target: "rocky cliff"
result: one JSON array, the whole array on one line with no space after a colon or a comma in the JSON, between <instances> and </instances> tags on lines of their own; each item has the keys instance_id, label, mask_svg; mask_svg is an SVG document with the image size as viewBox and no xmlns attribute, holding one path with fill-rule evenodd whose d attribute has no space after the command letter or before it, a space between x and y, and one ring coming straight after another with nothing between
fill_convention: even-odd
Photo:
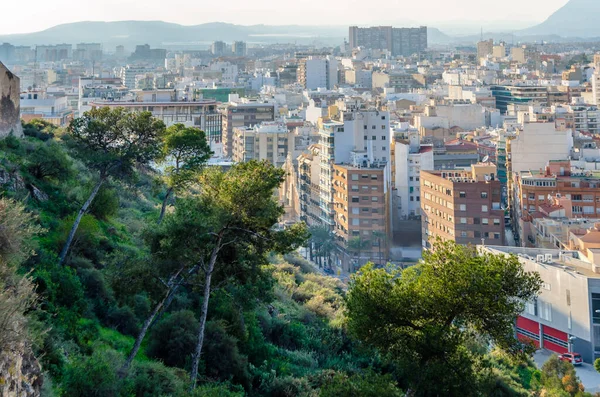
<instances>
[{"instance_id":1,"label":"rocky cliff","mask_svg":"<svg viewBox=\"0 0 600 397\"><path fill-rule=\"evenodd\" d=\"M0 139L12 133L14 136L21 137L23 133L20 120L20 79L10 71L0 61Z\"/></svg>"}]
</instances>

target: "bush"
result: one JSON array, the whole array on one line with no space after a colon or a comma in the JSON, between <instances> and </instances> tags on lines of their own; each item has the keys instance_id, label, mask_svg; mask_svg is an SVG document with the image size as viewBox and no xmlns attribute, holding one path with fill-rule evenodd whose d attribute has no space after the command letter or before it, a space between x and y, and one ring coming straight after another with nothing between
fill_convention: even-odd
<instances>
[{"instance_id":1,"label":"bush","mask_svg":"<svg viewBox=\"0 0 600 397\"><path fill-rule=\"evenodd\" d=\"M39 119L34 119L27 123L22 123L23 131L24 135L30 137L46 141L54 137L55 133L58 128L54 125L46 121Z\"/></svg>"},{"instance_id":2,"label":"bush","mask_svg":"<svg viewBox=\"0 0 600 397\"><path fill-rule=\"evenodd\" d=\"M193 312L188 310L182 310L171 314L163 319L153 327L148 338L147 356L154 358L161 359L166 365L184 368L190 363L191 354L195 349L199 324L195 317Z\"/></svg>"},{"instance_id":3,"label":"bush","mask_svg":"<svg viewBox=\"0 0 600 397\"><path fill-rule=\"evenodd\" d=\"M114 397L118 396L122 383L116 372L122 363L122 357L116 352L112 350L104 348L97 348L91 356L77 358L67 366L62 383L64 395L71 397Z\"/></svg>"},{"instance_id":4,"label":"bush","mask_svg":"<svg viewBox=\"0 0 600 397\"><path fill-rule=\"evenodd\" d=\"M136 317L132 309L127 306L120 307L111 307L108 312L107 319L107 323L121 333L127 335L136 337L139 331Z\"/></svg>"},{"instance_id":5,"label":"bush","mask_svg":"<svg viewBox=\"0 0 600 397\"><path fill-rule=\"evenodd\" d=\"M63 181L68 179L72 171L72 162L61 148L55 143L39 145L33 152L28 155L27 169L32 176L39 180L46 179L55 179Z\"/></svg>"},{"instance_id":6,"label":"bush","mask_svg":"<svg viewBox=\"0 0 600 397\"><path fill-rule=\"evenodd\" d=\"M106 187L102 187L99 191L97 195L90 206L89 212L93 215L98 219L105 220L117 214L119 207L119 198L117 193L115 189Z\"/></svg>"},{"instance_id":7,"label":"bush","mask_svg":"<svg viewBox=\"0 0 600 397\"><path fill-rule=\"evenodd\" d=\"M158 362L136 362L129 374L127 387L128 391L127 395L150 397L173 396L184 395L187 384L184 381L186 375L177 374L175 369L169 368Z\"/></svg>"},{"instance_id":8,"label":"bush","mask_svg":"<svg viewBox=\"0 0 600 397\"><path fill-rule=\"evenodd\" d=\"M361 374L357 374L350 376L342 373L338 373L328 380L321 388L320 397L335 397L339 396L352 397L400 397L405 395L396 385L396 383L390 375L380 375L370 371Z\"/></svg>"},{"instance_id":9,"label":"bush","mask_svg":"<svg viewBox=\"0 0 600 397\"><path fill-rule=\"evenodd\" d=\"M313 391L307 379L303 378L296 378L289 376L277 377L272 380L271 383L265 386L264 395L271 397L307 397L313 395ZM342 396L343 394L338 395Z\"/></svg>"},{"instance_id":10,"label":"bush","mask_svg":"<svg viewBox=\"0 0 600 397\"><path fill-rule=\"evenodd\" d=\"M202 357L205 364L205 374L210 378L224 380L228 380L231 376L235 383L241 384L248 387L250 375L247 370L248 363L246 357L240 354L237 345L237 340L226 332L224 324L220 322L208 321L206 327L206 337Z\"/></svg>"}]
</instances>

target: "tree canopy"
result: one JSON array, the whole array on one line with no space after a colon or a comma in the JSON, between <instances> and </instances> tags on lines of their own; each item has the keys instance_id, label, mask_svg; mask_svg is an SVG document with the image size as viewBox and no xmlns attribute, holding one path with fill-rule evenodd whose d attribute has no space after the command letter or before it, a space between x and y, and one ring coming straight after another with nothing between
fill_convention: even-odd
<instances>
[{"instance_id":1,"label":"tree canopy","mask_svg":"<svg viewBox=\"0 0 600 397\"><path fill-rule=\"evenodd\" d=\"M482 355L469 348L474 340L494 344L514 355L530 350L515 338L513 328L515 318L522 312L524 303L536 296L540 287L539 275L526 273L517 258L478 253L474 247L437 242L433 251L426 252L420 264L406 270L392 269L375 269L371 264L365 267L353 278L347 299L348 325L351 332L357 337L400 363L407 386L419 396L458 395L477 395L473 385L476 378L476 364Z\"/></svg>"}]
</instances>

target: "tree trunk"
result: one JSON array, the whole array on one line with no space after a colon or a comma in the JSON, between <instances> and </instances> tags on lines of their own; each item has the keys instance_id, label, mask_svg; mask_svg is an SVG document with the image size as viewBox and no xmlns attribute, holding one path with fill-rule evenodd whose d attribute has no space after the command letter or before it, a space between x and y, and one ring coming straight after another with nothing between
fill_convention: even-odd
<instances>
[{"instance_id":1,"label":"tree trunk","mask_svg":"<svg viewBox=\"0 0 600 397\"><path fill-rule=\"evenodd\" d=\"M168 188L167 192L163 201L162 204L161 210L158 221L157 223L160 225L164 217L166 209L167 204L170 197L173 191L173 188L171 187L169 188Z\"/></svg>"},{"instance_id":2,"label":"tree trunk","mask_svg":"<svg viewBox=\"0 0 600 397\"><path fill-rule=\"evenodd\" d=\"M64 245L59 257L59 265L63 264L66 258L81 220L83 216L87 211L89 207L94 199L105 180L105 177L101 177L100 179L93 189L88 199L83 205L80 210L76 218L68 236L67 240Z\"/></svg>"},{"instance_id":3,"label":"tree trunk","mask_svg":"<svg viewBox=\"0 0 600 397\"><path fill-rule=\"evenodd\" d=\"M202 307L201 310L200 322L198 334L198 338L192 365L191 374L191 385L190 390L195 389L197 383L198 369L203 345L205 330L208 308L209 301L211 290L211 280L217 258L218 253L221 247L222 234L219 234L215 247L213 248L208 266L205 270L205 282Z\"/></svg>"},{"instance_id":4,"label":"tree trunk","mask_svg":"<svg viewBox=\"0 0 600 397\"><path fill-rule=\"evenodd\" d=\"M164 303L162 311L158 313L158 314L153 321L150 326L152 327L156 322L158 322L164 313L168 308L172 302L176 295L176 293L181 285L178 283L173 287L172 292L168 297ZM199 268L199 265L196 265L190 269L187 274L190 275L194 274Z\"/></svg>"},{"instance_id":5,"label":"tree trunk","mask_svg":"<svg viewBox=\"0 0 600 397\"><path fill-rule=\"evenodd\" d=\"M177 288L178 284L177 282L180 274L185 267L181 267L175 274L171 276L167 284L167 290L164 296L151 313L144 323L137 337L133 347L126 361L118 372L119 377L122 378L126 377L128 371L133 361L139 350L147 332L152 324L154 319L161 310L165 307L165 303L174 293Z\"/></svg>"}]
</instances>

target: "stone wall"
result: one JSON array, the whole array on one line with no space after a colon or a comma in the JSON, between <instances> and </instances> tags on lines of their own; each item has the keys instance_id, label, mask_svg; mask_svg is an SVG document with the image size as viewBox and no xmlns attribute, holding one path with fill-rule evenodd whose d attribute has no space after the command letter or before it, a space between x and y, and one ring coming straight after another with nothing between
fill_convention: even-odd
<instances>
[{"instance_id":1,"label":"stone wall","mask_svg":"<svg viewBox=\"0 0 600 397\"><path fill-rule=\"evenodd\" d=\"M20 137L23 135L20 119L20 79L10 71L0 62L0 138L4 138L11 133L15 136Z\"/></svg>"}]
</instances>

